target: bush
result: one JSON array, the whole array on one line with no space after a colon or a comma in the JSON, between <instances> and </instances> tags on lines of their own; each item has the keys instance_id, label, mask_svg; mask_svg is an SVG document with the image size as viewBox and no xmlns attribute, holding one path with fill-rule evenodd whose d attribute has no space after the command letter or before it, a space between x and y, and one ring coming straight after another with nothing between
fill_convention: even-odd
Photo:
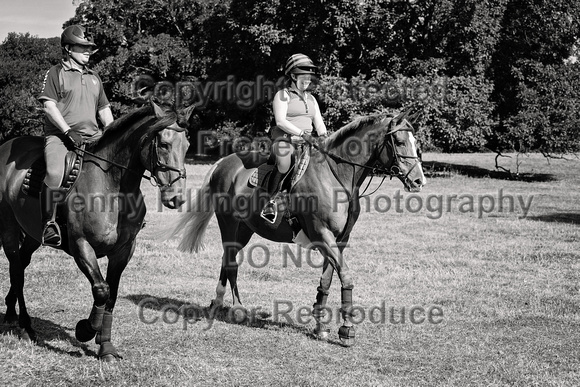
<instances>
[{"instance_id":1,"label":"bush","mask_svg":"<svg viewBox=\"0 0 580 387\"><path fill-rule=\"evenodd\" d=\"M324 117L329 128L336 129L349 122L357 115L366 115L374 112L394 109L403 110L409 108L420 116L415 126L418 131L417 136L425 150L437 150L448 152L481 151L486 145L486 137L490 134L495 123L493 119L493 104L488 101L493 86L482 77L451 77L427 76L405 77L401 75L390 77L382 72L376 72L366 81L362 76L354 77L349 81L339 77L323 77L316 91L324 107Z\"/></svg>"},{"instance_id":2,"label":"bush","mask_svg":"<svg viewBox=\"0 0 580 387\"><path fill-rule=\"evenodd\" d=\"M516 104L518 108L518 113L506 121L506 129L501 139L502 149L513 150L520 152L540 152L546 155L573 153L580 151L580 141L577 136L580 128L580 64L543 65L535 62L526 62L520 68L517 74L519 81Z\"/></svg>"}]
</instances>

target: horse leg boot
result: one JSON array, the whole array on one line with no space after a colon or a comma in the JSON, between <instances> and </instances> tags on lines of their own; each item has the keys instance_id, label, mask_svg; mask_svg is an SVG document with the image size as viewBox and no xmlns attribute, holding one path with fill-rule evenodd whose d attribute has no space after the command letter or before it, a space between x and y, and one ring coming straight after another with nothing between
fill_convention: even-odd
<instances>
[{"instance_id":1,"label":"horse leg boot","mask_svg":"<svg viewBox=\"0 0 580 387\"><path fill-rule=\"evenodd\" d=\"M326 324L325 317L328 311L326 305L327 299L329 294L328 290L323 289L319 286L316 301L313 306L312 314L316 322L316 326L314 330L314 334L318 339L323 340L327 340L330 332L330 330ZM332 314L329 315L328 321L332 320Z\"/></svg>"},{"instance_id":2,"label":"horse leg boot","mask_svg":"<svg viewBox=\"0 0 580 387\"><path fill-rule=\"evenodd\" d=\"M341 290L341 294L342 304L341 309L344 325L340 327L338 332L340 341L343 345L348 347L354 345L355 341L355 332L354 327L352 324L353 313L352 308L352 288L344 288L344 286Z\"/></svg>"},{"instance_id":3,"label":"horse leg boot","mask_svg":"<svg viewBox=\"0 0 580 387\"><path fill-rule=\"evenodd\" d=\"M41 193L40 198L43 232L41 241L43 246L59 247L62 242L61 230L56 221L56 211L57 205L64 202L66 195L65 190L60 188L56 189L52 189L45 185L44 184Z\"/></svg>"},{"instance_id":4,"label":"horse leg boot","mask_svg":"<svg viewBox=\"0 0 580 387\"><path fill-rule=\"evenodd\" d=\"M95 339L95 343L100 345L98 356L99 360L110 362L116 359L122 359L122 357L117 351L117 350L111 342L111 333L112 329L113 319L112 311L106 310L103 316L102 325L102 329L97 334Z\"/></svg>"},{"instance_id":5,"label":"horse leg boot","mask_svg":"<svg viewBox=\"0 0 580 387\"><path fill-rule=\"evenodd\" d=\"M105 311L105 305L99 306L93 305L89 318L81 320L77 323L75 330L75 337L78 341L82 342L86 342L94 338L96 334L102 330L103 322Z\"/></svg>"}]
</instances>

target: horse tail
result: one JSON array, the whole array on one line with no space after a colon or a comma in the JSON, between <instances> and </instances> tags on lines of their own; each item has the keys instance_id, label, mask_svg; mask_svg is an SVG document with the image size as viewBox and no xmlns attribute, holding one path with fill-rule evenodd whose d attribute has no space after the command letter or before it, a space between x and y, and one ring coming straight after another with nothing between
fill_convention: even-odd
<instances>
[{"instance_id":1,"label":"horse tail","mask_svg":"<svg viewBox=\"0 0 580 387\"><path fill-rule=\"evenodd\" d=\"M209 222L214 213L213 202L211 196L210 181L211 177L219 162L219 160L208 172L200 189L192 195L190 208L179 216L175 224L170 233L170 237L178 234L182 234L182 239L178 246L178 250L186 252L197 252L204 249L203 239Z\"/></svg>"}]
</instances>

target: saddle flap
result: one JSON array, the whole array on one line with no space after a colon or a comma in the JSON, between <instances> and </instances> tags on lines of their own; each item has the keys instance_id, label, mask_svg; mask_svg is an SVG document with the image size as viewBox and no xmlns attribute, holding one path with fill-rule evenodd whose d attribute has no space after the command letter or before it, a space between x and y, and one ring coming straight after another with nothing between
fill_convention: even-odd
<instances>
[{"instance_id":1,"label":"saddle flap","mask_svg":"<svg viewBox=\"0 0 580 387\"><path fill-rule=\"evenodd\" d=\"M81 171L83 158L78 155L75 151L68 151L65 160L65 172L63 178L62 187L68 190L73 186L77 179ZM84 150L85 145L83 143L82 149Z\"/></svg>"},{"instance_id":2,"label":"saddle flap","mask_svg":"<svg viewBox=\"0 0 580 387\"><path fill-rule=\"evenodd\" d=\"M310 147L298 147L293 158L294 163L291 168L292 172L291 181L291 188L300 180L307 168L310 158ZM268 191L268 179L276 165L272 163L270 158L267 163L260 164L251 175L248 181L248 187L262 187Z\"/></svg>"},{"instance_id":3,"label":"saddle flap","mask_svg":"<svg viewBox=\"0 0 580 387\"><path fill-rule=\"evenodd\" d=\"M45 159L42 154L39 154L37 158L28 170L23 181L21 188L22 193L29 196L39 197L44 183L44 179L46 175L46 166ZM77 180L81 170L83 158L78 155L75 151L68 151L65 160L65 171L61 185L65 190L69 191Z\"/></svg>"}]
</instances>

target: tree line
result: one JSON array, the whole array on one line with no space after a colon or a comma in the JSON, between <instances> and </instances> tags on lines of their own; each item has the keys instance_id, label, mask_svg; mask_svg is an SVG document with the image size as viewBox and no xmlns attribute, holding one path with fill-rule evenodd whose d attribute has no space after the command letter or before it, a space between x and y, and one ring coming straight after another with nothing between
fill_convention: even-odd
<instances>
[{"instance_id":1,"label":"tree line","mask_svg":"<svg viewBox=\"0 0 580 387\"><path fill-rule=\"evenodd\" d=\"M289 55L300 52L310 56L321 70L313 93L318 97L327 126L334 131L357 116L380 111L412 109L416 114L416 126L423 149L450 152L496 151L538 152L555 155L578 152L580 145L577 135L580 121L580 64L575 61L580 37L580 0L266 0L86 0L79 3L74 17L65 23L89 26L100 49L92 58L92 67L100 73L116 117L134 108L151 97L183 106L194 104L198 107L190 133L194 147L196 130L215 130L216 138L261 135L272 124L271 99L275 90L283 85L282 68ZM12 32L0 46L0 95L5 104L0 106L1 142L18 135L41 133L39 104L35 100L47 69L61 58L59 38L42 39Z\"/></svg>"}]
</instances>

